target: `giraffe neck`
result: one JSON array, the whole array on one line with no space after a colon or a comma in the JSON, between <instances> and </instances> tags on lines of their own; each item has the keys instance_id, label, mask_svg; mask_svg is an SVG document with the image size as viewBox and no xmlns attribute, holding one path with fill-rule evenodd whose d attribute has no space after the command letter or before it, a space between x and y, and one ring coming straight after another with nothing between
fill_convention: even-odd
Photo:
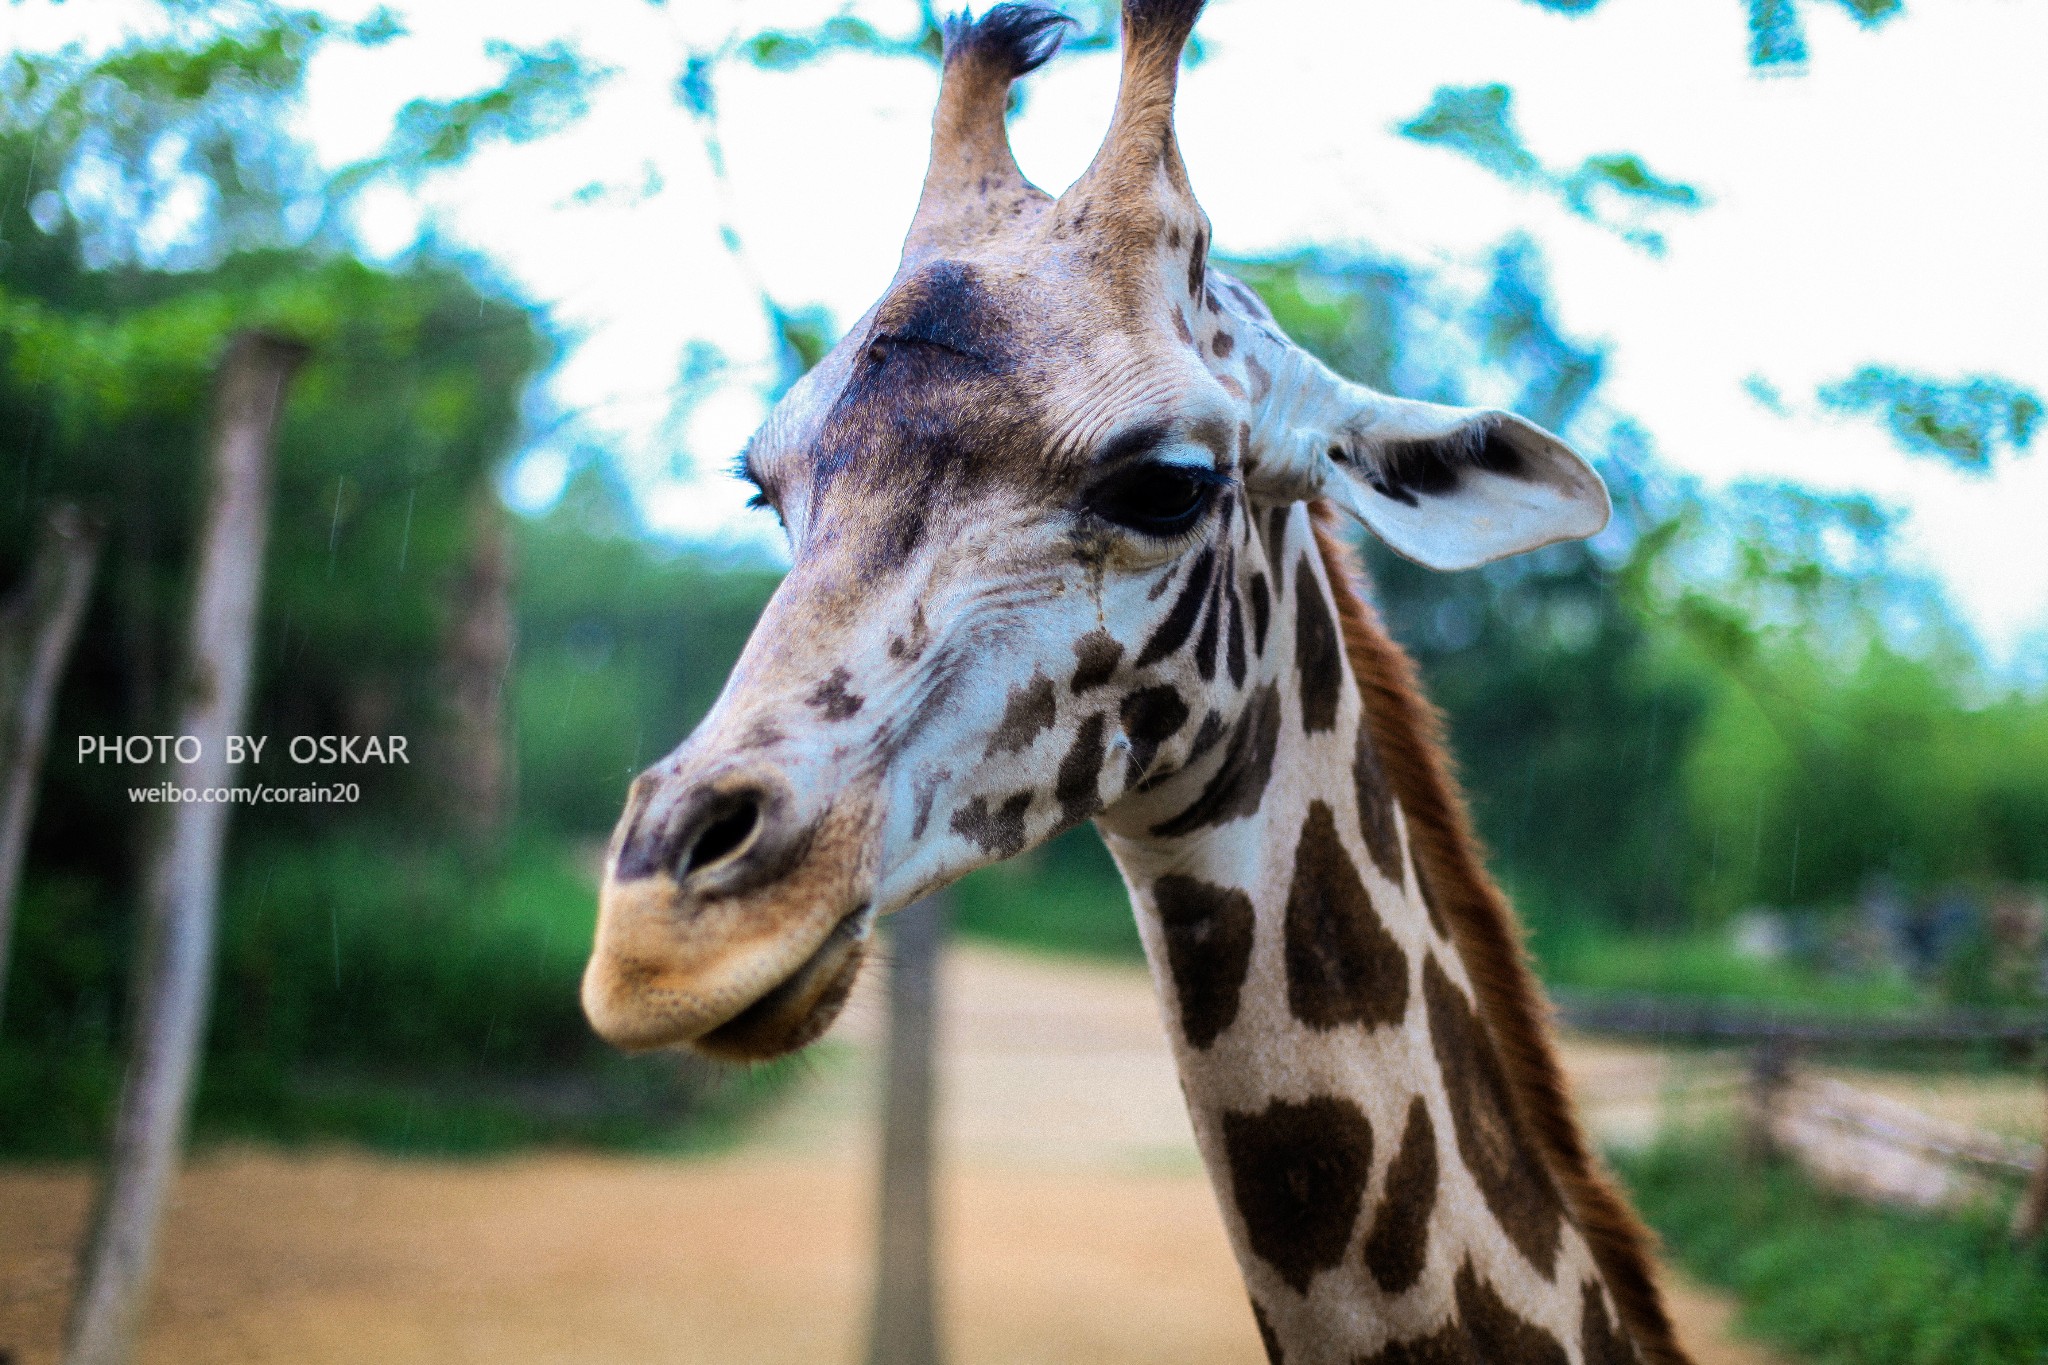
<instances>
[{"instance_id":1,"label":"giraffe neck","mask_svg":"<svg viewBox=\"0 0 2048 1365\"><path fill-rule=\"evenodd\" d=\"M1196 1132L1270 1356L1289 1365L1489 1361L1582 1365L1678 1361L1631 1221L1591 1167L1557 1095L1568 1141L1529 1122L1529 1039L1501 1036L1502 976L1523 972L1512 939L1475 943L1439 831L1414 825L1397 778L1415 763L1399 731L1427 725L1427 707L1406 688L1405 662L1374 626L1350 584L1344 555L1320 536L1308 504L1294 504L1246 527L1246 559L1262 553L1276 600L1238 733L1180 774L1126 800L1101 824L1129 887ZM1532 999L1520 1000L1540 1063L1550 1059ZM1459 808L1449 832L1481 881ZM1375 649L1398 676L1359 676Z\"/></svg>"}]
</instances>

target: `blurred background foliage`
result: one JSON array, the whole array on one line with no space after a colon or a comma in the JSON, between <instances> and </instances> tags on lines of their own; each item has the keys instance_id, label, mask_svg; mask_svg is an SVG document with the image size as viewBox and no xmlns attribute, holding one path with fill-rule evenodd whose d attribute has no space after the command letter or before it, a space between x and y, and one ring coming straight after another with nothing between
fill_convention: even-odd
<instances>
[{"instance_id":1,"label":"blurred background foliage","mask_svg":"<svg viewBox=\"0 0 2048 1365\"><path fill-rule=\"evenodd\" d=\"M551 420L527 391L562 348L548 321L481 263L428 238L395 265L358 260L339 209L377 180L414 181L460 163L484 140L540 138L580 116L603 73L566 46L493 49L503 80L465 97L408 103L378 154L324 177L288 131L310 53L323 43L379 44L399 29L388 12L345 27L308 12L256 5L172 8L166 38L100 55L9 56L0 72L0 585L17 581L42 508L71 497L107 522L108 554L54 731L0 1040L0 1155L81 1153L102 1140L122 1029L140 817L125 793L157 772L75 761L75 736L158 733L192 558L210 371L234 329L269 325L314 346L283 425L252 731L267 734L406 734L415 763L337 773L265 767L262 780L358 780L358 804L237 808L200 1133L355 1137L408 1150L485 1148L541 1139L666 1143L716 1132L734 1097L700 1071L604 1055L575 1004L602 844L632 775L678 742L711 704L780 572L724 546L668 544L645 530L619 462L591 449L549 512L509 518L495 492L506 461ZM1366 545L1377 602L1443 708L1480 825L1552 982L1581 988L1829 1002L1847 1010L1944 1003L2043 1005L2038 888L2048 881L2048 696L1992 672L1941 588L1894 555L1899 508L1779 482L1708 492L1660 463L1649 435L1603 400L1604 350L1560 331L1536 246L1515 237L1460 274L1348 245L1224 263L1258 290L1294 338L1350 377L1418 398L1509 406L1570 437L1602 467L1618 506L1610 532L1467 574L1433 574ZM1521 142L1505 87L1446 87L1404 128L1656 250L1658 216L1703 209L1703 194L1631 152L1553 168ZM1115 870L1090 830L971 877L958 893L964 931L1043 948L1136 958L1139 945ZM2039 397L1995 375L1912 375L1876 362L1815 395L1822 405L1882 423L1906 453L1972 471L2027 454L2041 424ZM511 786L488 840L460 839L467 789L448 774L450 644L493 536L510 548L512 645L497 685ZM718 77L727 62L786 72L841 50L933 61L939 20L928 4L914 30L887 34L848 14L807 30L753 29L680 60L676 96L698 119L716 167ZM761 296L783 354L772 394L821 356L838 324L820 309ZM1753 64L1795 65L1808 55L1796 0L1749 0ZM679 408L747 375L699 348L677 382ZM1114 8L1081 4L1070 47L1111 43ZM1882 25L1900 5L1841 0L1863 25ZM1534 0L1573 13L1599 0Z\"/></svg>"},{"instance_id":2,"label":"blurred background foliage","mask_svg":"<svg viewBox=\"0 0 2048 1365\"><path fill-rule=\"evenodd\" d=\"M407 102L378 153L323 178L288 131L310 56L323 42L376 46L401 29L387 11L354 25L254 3L213 12L172 9L166 37L101 54L12 55L0 75L0 575L18 575L34 518L53 498L76 498L109 524L109 560L60 709L0 1056L20 1075L95 1072L57 1142L7 1105L0 1147L86 1143L120 1031L138 816L125 791L152 771L75 761L73 736L159 730L200 497L195 478L213 360L234 328L275 326L314 345L284 424L253 730L266 734L407 734L419 762L306 776L361 782L359 804L239 810L214 1052L273 1111L300 1070L560 1075L599 1064L575 1013L573 979L591 914L589 877L630 775L675 744L709 706L778 577L775 565L724 548L663 543L645 530L620 464L591 449L551 511L505 523L493 478L550 417L526 393L561 348L548 319L475 260L428 238L394 266L357 260L338 209L380 178L417 183L494 139L538 139L580 117L605 74L566 45L491 48L500 83L464 96ZM1514 237L1460 275L1349 246L1232 263L1297 339L1345 374L1413 397L1508 406L1570 436L1599 462L1617 496L1617 525L1604 536L1462 575L1432 574L1367 545L1378 604L1444 709L1480 824L1553 981L1581 986L1870 1001L2038 1002L2041 973L1996 966L1986 905L2005 889L2048 881L2048 700L1992 676L1940 588L1892 557L1897 509L1784 484L1744 484L1711 496L1660 463L1648 434L1603 402L1604 349L1560 332L1537 247ZM1468 157L1654 248L1654 215L1700 209L1704 196L1621 151L1554 169L1522 143L1504 86L1442 88L1401 132ZM511 782L495 843L456 839L471 792L449 772L451 642L488 537L503 534L516 570L510 650L498 686ZM1132 957L1139 949L1113 866L1083 830L962 887L965 930L1046 947ZM1882 421L1906 451L1971 469L2027 452L2040 419L2037 397L1992 375L1949 381L1872 365L1817 395L1822 404ZM787 72L840 51L935 61L940 18L928 3L905 34L845 14L811 30L755 29L682 59L676 90L721 168L716 89L727 63ZM784 353L769 394L801 375L835 336L830 315L761 293ZM1788 955L1762 961L1731 949L1728 925L1756 908L1791 911ZM676 386L683 409L747 373L700 346ZM1859 928L1901 941L1950 902L1939 962L1853 940ZM1771 53L1796 40L1798 9L1753 4L1753 29ZM1112 43L1114 7L1078 6L1072 46ZM219 1089L200 1115L232 1116Z\"/></svg>"}]
</instances>

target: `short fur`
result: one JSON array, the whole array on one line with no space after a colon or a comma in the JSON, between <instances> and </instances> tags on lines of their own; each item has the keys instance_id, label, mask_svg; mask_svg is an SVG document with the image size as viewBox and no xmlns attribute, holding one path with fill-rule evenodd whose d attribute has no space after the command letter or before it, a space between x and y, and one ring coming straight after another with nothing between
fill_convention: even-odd
<instances>
[{"instance_id":1,"label":"short fur","mask_svg":"<svg viewBox=\"0 0 2048 1365\"><path fill-rule=\"evenodd\" d=\"M1188 39L1207 0L1125 0L1123 11L1127 43L1169 47L1177 55Z\"/></svg>"},{"instance_id":2,"label":"short fur","mask_svg":"<svg viewBox=\"0 0 2048 1365\"><path fill-rule=\"evenodd\" d=\"M1068 16L1038 4L1004 3L992 7L978 20L965 12L948 17L943 24L943 64L970 60L980 62L1006 80L1014 80L1039 68L1057 52L1064 36L1064 29L1076 23Z\"/></svg>"},{"instance_id":3,"label":"short fur","mask_svg":"<svg viewBox=\"0 0 2048 1365\"><path fill-rule=\"evenodd\" d=\"M1499 1050L1522 1121L1537 1143L1647 1365L1689 1365L1689 1358L1679 1347L1650 1268L1655 1239L1614 1191L1573 1116L1566 1080L1551 1044L1550 1013L1527 965L1513 912L1484 867L1481 848L1442 742L1442 717L1421 693L1413 661L1384 631L1360 590L1356 555L1333 529L1338 515L1327 503L1315 504L1317 541L1334 594L1345 645L1360 686L1366 691L1365 713L1408 826L1424 894L1445 914L1475 990L1478 1006Z\"/></svg>"}]
</instances>

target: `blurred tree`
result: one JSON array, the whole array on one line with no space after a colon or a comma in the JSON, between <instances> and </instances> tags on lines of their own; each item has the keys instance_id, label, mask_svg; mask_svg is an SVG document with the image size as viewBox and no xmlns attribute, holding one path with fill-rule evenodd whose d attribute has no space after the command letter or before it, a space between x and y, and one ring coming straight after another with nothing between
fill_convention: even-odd
<instances>
[{"instance_id":1,"label":"blurred tree","mask_svg":"<svg viewBox=\"0 0 2048 1365\"><path fill-rule=\"evenodd\" d=\"M65 1365L125 1365L135 1354L153 1273L158 1227L181 1161L208 1013L218 924L222 858L232 806L207 799L235 776L228 737L244 733L273 490L273 440L292 376L306 356L303 344L272 334L244 332L234 336L221 360L213 405L204 520L184 636L173 734L193 752L178 751L165 772L171 786L193 797L162 810L144 873L142 942L136 960L135 1013L108 1166L79 1266L78 1286L66 1335Z\"/></svg>"},{"instance_id":2,"label":"blurred tree","mask_svg":"<svg viewBox=\"0 0 2048 1365\"><path fill-rule=\"evenodd\" d=\"M0 1020L4 1020L5 993L15 907L55 701L85 607L100 553L101 529L70 504L59 504L45 513L25 583L0 603Z\"/></svg>"},{"instance_id":3,"label":"blurred tree","mask_svg":"<svg viewBox=\"0 0 2048 1365\"><path fill-rule=\"evenodd\" d=\"M1843 381L1820 387L1819 398L1824 407L1840 413L1871 416L1881 422L1898 445L1909 454L1936 459L1974 475L1989 472L1994 451L2001 444L2016 454L2028 451L2043 413L2042 399L2034 393L2009 381L1979 374L1948 382L1871 364Z\"/></svg>"},{"instance_id":4,"label":"blurred tree","mask_svg":"<svg viewBox=\"0 0 2048 1365\"><path fill-rule=\"evenodd\" d=\"M1509 183L1545 192L1560 200L1571 212L1616 233L1620 238L1657 256L1666 248L1662 234L1644 225L1643 216L1657 208L1692 210L1704 205L1705 198L1695 187L1659 177L1635 154L1617 152L1591 155L1570 171L1547 168L1526 146L1511 119L1512 92L1502 84L1473 87L1438 87L1426 109L1397 128L1403 136L1462 154Z\"/></svg>"}]
</instances>

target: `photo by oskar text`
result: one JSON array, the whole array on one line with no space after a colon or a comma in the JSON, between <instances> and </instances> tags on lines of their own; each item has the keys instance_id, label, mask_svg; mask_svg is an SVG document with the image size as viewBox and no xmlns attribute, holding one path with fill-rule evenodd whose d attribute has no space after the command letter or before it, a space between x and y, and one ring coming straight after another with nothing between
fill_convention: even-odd
<instances>
[{"instance_id":1,"label":"photo by oskar text","mask_svg":"<svg viewBox=\"0 0 2048 1365\"><path fill-rule=\"evenodd\" d=\"M273 750L271 736L224 736L226 762L236 766L262 764L267 757L305 766L410 764L408 737L403 735L294 735ZM160 735L79 735L77 741L77 762L132 765L190 764L199 762L205 753L205 743L196 736Z\"/></svg>"}]
</instances>

